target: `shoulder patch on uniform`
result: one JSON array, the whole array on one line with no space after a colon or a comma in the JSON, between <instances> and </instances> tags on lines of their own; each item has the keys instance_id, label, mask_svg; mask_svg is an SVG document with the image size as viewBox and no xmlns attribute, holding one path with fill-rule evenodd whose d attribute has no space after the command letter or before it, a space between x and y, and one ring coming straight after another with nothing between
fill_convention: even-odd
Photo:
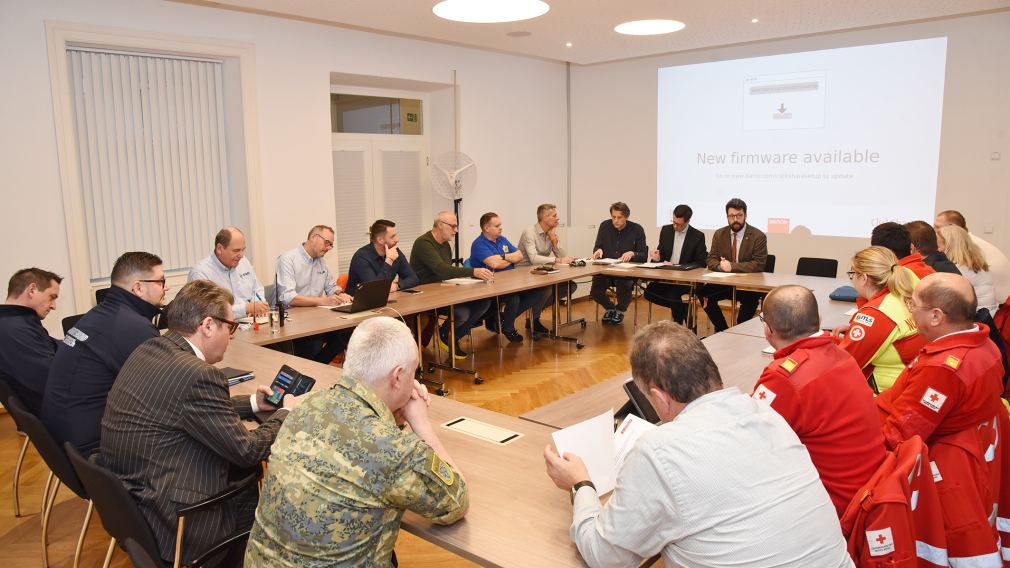
<instances>
[{"instance_id":1,"label":"shoulder patch on uniform","mask_svg":"<svg viewBox=\"0 0 1010 568\"><path fill-rule=\"evenodd\" d=\"M430 465L430 469L436 477L448 486L452 486L455 481L455 472L449 464L443 460L432 450L432 457Z\"/></svg>"},{"instance_id":2,"label":"shoulder patch on uniform","mask_svg":"<svg viewBox=\"0 0 1010 568\"><path fill-rule=\"evenodd\" d=\"M775 398L777 393L767 388L765 385L759 385L752 395L752 397L759 402L770 406Z\"/></svg>"},{"instance_id":3,"label":"shoulder patch on uniform","mask_svg":"<svg viewBox=\"0 0 1010 568\"><path fill-rule=\"evenodd\" d=\"M935 412L938 412L947 399L949 397L930 387L926 391L920 401L921 404L926 407Z\"/></svg>"},{"instance_id":4,"label":"shoulder patch on uniform","mask_svg":"<svg viewBox=\"0 0 1010 568\"><path fill-rule=\"evenodd\" d=\"M792 373L795 369L800 363L796 361L789 357L787 357L780 363L780 367L784 369L787 373Z\"/></svg>"},{"instance_id":5,"label":"shoulder patch on uniform","mask_svg":"<svg viewBox=\"0 0 1010 568\"><path fill-rule=\"evenodd\" d=\"M854 316L853 321L855 323L862 324L871 328L876 318L865 313L858 313Z\"/></svg>"},{"instance_id":6,"label":"shoulder patch on uniform","mask_svg":"<svg viewBox=\"0 0 1010 568\"><path fill-rule=\"evenodd\" d=\"M849 338L854 341L860 341L864 338L866 333L865 328L860 325L853 325L849 331Z\"/></svg>"},{"instance_id":7,"label":"shoulder patch on uniform","mask_svg":"<svg viewBox=\"0 0 1010 568\"><path fill-rule=\"evenodd\" d=\"M959 366L961 361L959 358L952 355L948 355L944 362L945 365L955 370L957 370Z\"/></svg>"},{"instance_id":8,"label":"shoulder patch on uniform","mask_svg":"<svg viewBox=\"0 0 1010 568\"><path fill-rule=\"evenodd\" d=\"M893 539L891 527L886 527L879 530L865 530L870 556L879 556L890 553L895 552L895 545Z\"/></svg>"}]
</instances>

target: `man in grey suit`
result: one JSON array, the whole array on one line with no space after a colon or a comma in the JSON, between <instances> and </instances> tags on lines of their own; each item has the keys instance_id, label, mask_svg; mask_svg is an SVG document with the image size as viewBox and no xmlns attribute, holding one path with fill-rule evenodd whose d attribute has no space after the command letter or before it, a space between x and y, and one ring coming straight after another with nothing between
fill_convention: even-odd
<instances>
[{"instance_id":1,"label":"man in grey suit","mask_svg":"<svg viewBox=\"0 0 1010 568\"><path fill-rule=\"evenodd\" d=\"M168 334L145 341L126 360L110 392L102 424L100 463L118 476L137 501L154 534L164 560L173 559L178 508L202 500L227 488L228 480L244 477L268 457L271 445L288 410L298 405L295 397L284 397L283 406L257 429L248 431L240 421L260 410L275 410L262 398L271 391L263 386L255 395L229 398L226 375L211 365L221 360L238 325L231 321L233 294L208 280L195 280L185 285L167 310ZM199 513L186 523L183 561L189 561L226 536L251 526L258 495L254 488L216 508Z\"/></svg>"},{"instance_id":2,"label":"man in grey suit","mask_svg":"<svg viewBox=\"0 0 1010 568\"><path fill-rule=\"evenodd\" d=\"M718 229L714 234L707 260L707 268L712 271L746 273L763 272L768 256L766 235L758 229L746 223L747 213L747 204L739 198L733 198L726 203L726 211L728 226ZM717 332L729 328L718 304L719 300L732 297L732 287L714 284L706 284L701 292L705 300L704 309ZM736 323L747 321L753 317L763 293L748 291L738 291L735 298L741 303Z\"/></svg>"}]
</instances>

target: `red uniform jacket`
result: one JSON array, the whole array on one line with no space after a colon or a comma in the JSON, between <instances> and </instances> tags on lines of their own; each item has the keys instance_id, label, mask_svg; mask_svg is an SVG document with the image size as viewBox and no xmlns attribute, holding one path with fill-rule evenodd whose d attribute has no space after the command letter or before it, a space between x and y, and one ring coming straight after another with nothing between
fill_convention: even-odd
<instances>
[{"instance_id":1,"label":"red uniform jacket","mask_svg":"<svg viewBox=\"0 0 1010 568\"><path fill-rule=\"evenodd\" d=\"M986 325L978 325L978 329L946 336L927 344L891 389L876 397L885 439L889 447L916 435L925 439L930 448L931 465L942 505L949 552L952 563L959 559L978 566L999 565L996 524L997 505L1000 500L1000 476L1004 461L1001 457L1004 450L1000 442L1008 433L998 431L1006 426L1006 411L1000 403L1002 368L998 350L988 337Z\"/></svg>"},{"instance_id":2,"label":"red uniform jacket","mask_svg":"<svg viewBox=\"0 0 1010 568\"><path fill-rule=\"evenodd\" d=\"M921 254L916 253L903 257L899 262L899 265L910 269L920 279L935 272L935 270L923 261Z\"/></svg>"},{"instance_id":3,"label":"red uniform jacket","mask_svg":"<svg viewBox=\"0 0 1010 568\"><path fill-rule=\"evenodd\" d=\"M817 336L801 339L776 352L774 361L766 367L756 384L752 396L757 400L771 405L790 425L805 446L840 517L859 488L863 486L884 460L885 450L872 394L859 368L851 356L835 344L829 333L823 333Z\"/></svg>"}]
</instances>

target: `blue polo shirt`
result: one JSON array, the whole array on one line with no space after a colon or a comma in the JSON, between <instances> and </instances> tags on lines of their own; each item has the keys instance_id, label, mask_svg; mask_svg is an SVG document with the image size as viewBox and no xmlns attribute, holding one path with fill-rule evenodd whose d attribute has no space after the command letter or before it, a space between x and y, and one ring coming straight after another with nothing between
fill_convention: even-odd
<instances>
[{"instance_id":1,"label":"blue polo shirt","mask_svg":"<svg viewBox=\"0 0 1010 568\"><path fill-rule=\"evenodd\" d=\"M506 237L500 236L493 242L486 238L483 233L474 240L471 246L471 253L470 262L473 268L490 268L483 263L483 260L491 256L499 256L503 253L512 253L518 250ZM515 266L510 264L507 268L497 269L497 271L510 270Z\"/></svg>"}]
</instances>

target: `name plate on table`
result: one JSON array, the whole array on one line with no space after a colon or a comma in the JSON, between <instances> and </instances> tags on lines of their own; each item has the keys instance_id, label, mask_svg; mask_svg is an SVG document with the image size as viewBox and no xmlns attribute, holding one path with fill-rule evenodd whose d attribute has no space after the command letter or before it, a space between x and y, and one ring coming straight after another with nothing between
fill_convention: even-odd
<instances>
[{"instance_id":1,"label":"name plate on table","mask_svg":"<svg viewBox=\"0 0 1010 568\"><path fill-rule=\"evenodd\" d=\"M442 427L474 437L489 442L500 445L507 444L522 437L522 434L466 417L460 417L442 424Z\"/></svg>"}]
</instances>

